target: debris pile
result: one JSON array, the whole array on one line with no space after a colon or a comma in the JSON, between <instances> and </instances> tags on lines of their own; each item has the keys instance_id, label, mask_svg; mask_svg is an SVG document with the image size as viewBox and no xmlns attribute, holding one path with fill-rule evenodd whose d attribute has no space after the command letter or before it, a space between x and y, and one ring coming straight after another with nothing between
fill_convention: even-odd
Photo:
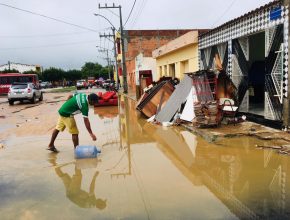
<instances>
[{"instance_id":1,"label":"debris pile","mask_svg":"<svg viewBox=\"0 0 290 220\"><path fill-rule=\"evenodd\" d=\"M184 77L176 86L172 80L162 81L144 93L138 102L136 109L143 113L146 117L150 118L148 121L166 126L174 124L187 123L192 123L193 126L206 127L219 126L223 116L223 112L225 108L225 116L227 115L228 111L227 105L230 105L230 110L237 111L238 107L232 105L234 104L236 99L237 89L224 71L216 71L204 70L185 74ZM226 103L224 100L231 100ZM220 100L224 101L221 104Z\"/></svg>"},{"instance_id":2,"label":"debris pile","mask_svg":"<svg viewBox=\"0 0 290 220\"><path fill-rule=\"evenodd\" d=\"M219 125L220 120L219 119L219 115L218 106L216 101L210 101L208 102L195 103L194 106L194 112L196 117L194 122L198 127L211 126L215 126Z\"/></svg>"}]
</instances>

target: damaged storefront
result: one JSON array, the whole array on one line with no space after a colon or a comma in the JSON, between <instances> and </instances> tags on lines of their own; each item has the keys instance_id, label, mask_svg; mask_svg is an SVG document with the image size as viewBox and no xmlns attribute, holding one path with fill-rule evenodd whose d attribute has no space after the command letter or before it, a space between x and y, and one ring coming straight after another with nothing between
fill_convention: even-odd
<instances>
[{"instance_id":1,"label":"damaged storefront","mask_svg":"<svg viewBox=\"0 0 290 220\"><path fill-rule=\"evenodd\" d=\"M237 99L238 111L248 116L248 118L258 119L264 122L274 123L276 127L282 127L283 119L283 109L284 101L287 96L288 84L288 7L283 6L280 1L274 1L266 5L228 22L204 34L199 37L199 66L201 70L215 69L217 65L217 56L221 62L222 66L237 88Z\"/></svg>"}]
</instances>

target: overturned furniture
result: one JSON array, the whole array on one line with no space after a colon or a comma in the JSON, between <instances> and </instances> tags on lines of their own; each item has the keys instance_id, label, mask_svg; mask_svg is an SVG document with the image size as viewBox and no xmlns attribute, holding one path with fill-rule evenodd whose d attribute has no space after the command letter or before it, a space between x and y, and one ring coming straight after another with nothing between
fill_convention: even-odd
<instances>
[{"instance_id":1,"label":"overturned furniture","mask_svg":"<svg viewBox=\"0 0 290 220\"><path fill-rule=\"evenodd\" d=\"M163 81L144 93L139 100L137 104L136 109L143 113L143 114L149 118L156 114L167 101L175 89L173 83L170 81Z\"/></svg>"},{"instance_id":2,"label":"overturned furniture","mask_svg":"<svg viewBox=\"0 0 290 220\"><path fill-rule=\"evenodd\" d=\"M166 122L170 122L178 110L180 108L181 104L185 102L188 95L191 90L192 86L192 81L190 77L186 75L185 75L184 79L176 86L176 89L170 97L168 101L162 109L156 115L156 121L160 122L161 123Z\"/></svg>"}]
</instances>

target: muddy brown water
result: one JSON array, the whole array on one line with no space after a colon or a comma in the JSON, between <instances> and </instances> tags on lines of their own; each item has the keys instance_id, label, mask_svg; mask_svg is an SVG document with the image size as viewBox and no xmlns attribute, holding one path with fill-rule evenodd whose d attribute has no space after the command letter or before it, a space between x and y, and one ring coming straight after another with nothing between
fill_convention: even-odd
<instances>
[{"instance_id":1,"label":"muddy brown water","mask_svg":"<svg viewBox=\"0 0 290 220\"><path fill-rule=\"evenodd\" d=\"M134 102L121 97L120 107L108 107L96 108L90 112L91 125L98 138L97 142L92 142L84 127L81 116L76 116L80 132L80 144L96 144L103 152L95 159L75 160L70 135L65 132L60 134L55 144L61 152L54 154L44 150L49 140L49 135L20 137L14 136L5 141L5 148L0 150L0 207L1 219L290 219L290 212L289 156L278 155L274 150L267 150L256 149L255 145L267 145L276 143L249 137L244 137L224 139L214 144L206 141L179 127L164 127L148 124L135 110Z\"/></svg>"}]
</instances>

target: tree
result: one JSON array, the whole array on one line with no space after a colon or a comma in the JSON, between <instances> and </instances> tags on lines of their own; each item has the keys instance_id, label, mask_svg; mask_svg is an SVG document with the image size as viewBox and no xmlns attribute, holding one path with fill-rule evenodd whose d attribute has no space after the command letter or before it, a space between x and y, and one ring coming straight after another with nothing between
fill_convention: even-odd
<instances>
[{"instance_id":1,"label":"tree","mask_svg":"<svg viewBox=\"0 0 290 220\"><path fill-rule=\"evenodd\" d=\"M42 74L41 73L37 71L30 70L28 71L24 71L23 74L34 74L38 75L38 78L42 80Z\"/></svg>"},{"instance_id":2,"label":"tree","mask_svg":"<svg viewBox=\"0 0 290 220\"><path fill-rule=\"evenodd\" d=\"M64 73L64 78L67 80L71 81L75 81L82 78L82 72L79 70L69 70Z\"/></svg>"},{"instance_id":3,"label":"tree","mask_svg":"<svg viewBox=\"0 0 290 220\"><path fill-rule=\"evenodd\" d=\"M48 68L50 69L45 69L42 74L43 80L48 81L59 81L63 79L64 77L64 70L52 67Z\"/></svg>"},{"instance_id":4,"label":"tree","mask_svg":"<svg viewBox=\"0 0 290 220\"><path fill-rule=\"evenodd\" d=\"M11 70L7 69L2 70L4 71L0 71L0 73L19 73L19 71L15 69L9 69Z\"/></svg>"},{"instance_id":5,"label":"tree","mask_svg":"<svg viewBox=\"0 0 290 220\"><path fill-rule=\"evenodd\" d=\"M99 63L87 62L86 62L84 66L83 65L81 69L82 75L82 77L85 78L92 77L96 77L96 78L100 77L100 73L103 67Z\"/></svg>"},{"instance_id":6,"label":"tree","mask_svg":"<svg viewBox=\"0 0 290 220\"><path fill-rule=\"evenodd\" d=\"M103 79L108 79L109 77L109 72L110 70L110 75L112 79L113 77L113 67L111 66L108 67L107 65L106 67L102 67L102 68L100 72L100 77L105 78Z\"/></svg>"}]
</instances>

